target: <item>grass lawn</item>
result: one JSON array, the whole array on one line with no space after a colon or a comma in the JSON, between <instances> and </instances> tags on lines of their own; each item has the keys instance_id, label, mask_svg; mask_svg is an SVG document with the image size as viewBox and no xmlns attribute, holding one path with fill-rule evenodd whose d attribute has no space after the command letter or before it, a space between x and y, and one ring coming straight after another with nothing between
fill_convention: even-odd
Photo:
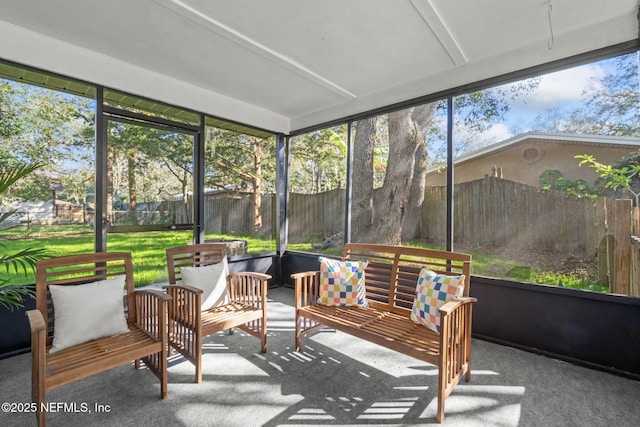
<instances>
[{"instance_id":1,"label":"grass lawn","mask_svg":"<svg viewBox=\"0 0 640 427\"><path fill-rule=\"evenodd\" d=\"M472 271L474 275L499 278L517 281L551 285L577 289L589 290L599 292L608 292L608 288L582 275L556 271L551 267L535 267L524 265L519 261L486 253L479 250L468 251L455 248L456 251L472 254ZM290 250L320 253L339 256L343 248L329 248L324 251L313 250L313 243L298 243L287 245ZM432 249L443 250L445 247L419 242L408 242L404 245Z\"/></svg>"},{"instance_id":2,"label":"grass lawn","mask_svg":"<svg viewBox=\"0 0 640 427\"><path fill-rule=\"evenodd\" d=\"M191 241L192 235L191 231L176 231L174 232L156 232L122 233L109 234L107 240L107 250L111 252L121 251L131 252L134 269L134 277L136 286L141 286L166 281L168 277L166 267L165 248L187 244ZM92 228L79 225L67 225L63 226L39 226L21 227L0 231L0 252L5 253L13 253L26 248L46 248L48 257L85 253L90 253L94 251L94 237ZM276 243L271 240L225 235L207 235L206 239L221 239L225 240L240 239L248 240L248 248L251 253L273 251ZM16 283L34 283L36 279L32 271L27 274L2 271L3 275L7 274Z\"/></svg>"},{"instance_id":3,"label":"grass lawn","mask_svg":"<svg viewBox=\"0 0 640 427\"><path fill-rule=\"evenodd\" d=\"M134 266L134 275L136 286L141 286L166 281L167 277L165 254L165 248L186 244L191 241L191 231L176 231L174 232L150 232L109 234L107 241L107 250L131 252ZM12 253L27 248L46 248L49 257L92 252L94 239L92 228L80 225L66 225L64 226L40 226L20 227L0 231L0 253ZM563 273L548 269L524 265L520 262L478 251L469 251L473 257L473 273L482 276L493 277L603 292L607 293L608 289L583 277L568 273ZM275 241L271 239L262 239L245 236L221 235L206 234L206 239L218 239L229 240L238 239L247 240L249 253L271 252L275 250ZM14 283L33 283L35 279L33 273L26 274L9 271L9 275ZM313 248L313 242L289 244L289 250L321 253ZM410 241L407 245L435 249L443 249L437 246ZM321 252L328 255L339 255L342 248L330 248ZM8 273L2 270L3 275Z\"/></svg>"}]
</instances>

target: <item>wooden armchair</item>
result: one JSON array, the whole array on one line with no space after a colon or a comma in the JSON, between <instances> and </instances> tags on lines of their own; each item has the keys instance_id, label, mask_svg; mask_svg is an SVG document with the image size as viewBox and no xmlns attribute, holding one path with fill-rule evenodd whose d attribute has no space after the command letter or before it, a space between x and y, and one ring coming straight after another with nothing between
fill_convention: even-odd
<instances>
[{"instance_id":1,"label":"wooden armchair","mask_svg":"<svg viewBox=\"0 0 640 427\"><path fill-rule=\"evenodd\" d=\"M169 279L170 285L166 287L167 293L173 298L169 306L169 338L170 346L175 349L196 367L196 382L200 383L202 379L202 338L220 331L229 329L231 334L236 326L261 340L261 352L265 354L267 344L266 317L267 287L270 276L262 273L244 272L228 274L225 246L221 243L204 243L171 248L166 250ZM211 307L203 309L203 290L199 283L193 284L185 284L183 267L189 268L192 272L204 267L202 271L208 275L203 281L215 280L208 272L212 266L223 267L222 288L225 284L228 297Z\"/></svg>"},{"instance_id":2,"label":"wooden armchair","mask_svg":"<svg viewBox=\"0 0 640 427\"><path fill-rule=\"evenodd\" d=\"M66 256L41 260L36 263L36 309L27 312L31 330L32 352L32 401L37 404L37 419L39 427L45 425L46 391L133 361L138 369L141 359L160 380L160 394L163 399L167 396L167 365L166 350L168 345L166 327L167 303L170 297L157 290L134 290L132 261L130 253L111 252ZM107 335L83 341L89 335L98 335L106 331ZM116 325L118 331L109 330L109 325Z\"/></svg>"}]
</instances>

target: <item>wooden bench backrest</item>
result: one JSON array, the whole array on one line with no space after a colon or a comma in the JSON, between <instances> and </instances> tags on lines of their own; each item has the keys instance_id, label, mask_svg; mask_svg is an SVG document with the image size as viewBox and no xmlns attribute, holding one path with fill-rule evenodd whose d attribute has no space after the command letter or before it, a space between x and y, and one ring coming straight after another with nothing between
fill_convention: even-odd
<instances>
[{"instance_id":1,"label":"wooden bench backrest","mask_svg":"<svg viewBox=\"0 0 640 427\"><path fill-rule=\"evenodd\" d=\"M424 266L440 274L455 275L465 274L464 296L469 296L471 265L471 255L446 251L388 245L350 243L344 246L342 260L359 260L366 259L368 263L365 275L367 300L373 306L377 306L388 310L399 309L411 310L415 296L417 280L419 275L420 269Z\"/></svg>"},{"instance_id":2,"label":"wooden bench backrest","mask_svg":"<svg viewBox=\"0 0 640 427\"><path fill-rule=\"evenodd\" d=\"M180 270L181 267L204 266L222 262L226 262L226 256L225 245L222 243L205 243L201 244L187 245L171 248L166 250L168 274L169 276L169 283L173 285L181 281Z\"/></svg>"},{"instance_id":3,"label":"wooden bench backrest","mask_svg":"<svg viewBox=\"0 0 640 427\"><path fill-rule=\"evenodd\" d=\"M47 345L51 345L53 339L54 325L54 309L49 290L49 285L60 285L71 286L90 283L122 275L126 275L125 286L123 293L123 303L128 323L134 322L136 311L134 292L133 267L130 252L100 252L96 253L64 256L40 260L36 262L36 307L42 314L47 325Z\"/></svg>"}]
</instances>

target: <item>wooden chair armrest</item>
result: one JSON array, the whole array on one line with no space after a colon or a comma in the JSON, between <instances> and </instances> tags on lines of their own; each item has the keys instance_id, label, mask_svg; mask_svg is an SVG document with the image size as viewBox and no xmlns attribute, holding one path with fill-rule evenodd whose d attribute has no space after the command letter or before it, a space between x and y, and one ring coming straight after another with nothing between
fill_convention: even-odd
<instances>
[{"instance_id":1,"label":"wooden chair armrest","mask_svg":"<svg viewBox=\"0 0 640 427\"><path fill-rule=\"evenodd\" d=\"M291 278L295 280L297 284L299 279L304 279L302 278L308 277L315 276L319 274L319 271L305 271L307 272L302 272L291 274Z\"/></svg>"},{"instance_id":2,"label":"wooden chair armrest","mask_svg":"<svg viewBox=\"0 0 640 427\"><path fill-rule=\"evenodd\" d=\"M31 333L37 333L45 330L46 326L44 319L40 310L34 309L26 312L28 319L30 325Z\"/></svg>"},{"instance_id":3,"label":"wooden chair armrest","mask_svg":"<svg viewBox=\"0 0 640 427\"><path fill-rule=\"evenodd\" d=\"M166 319L168 308L168 303L172 300L171 296L161 291L153 289L143 289L134 291L134 296L136 300L135 324L154 338L159 341L166 337Z\"/></svg>"},{"instance_id":4,"label":"wooden chair armrest","mask_svg":"<svg viewBox=\"0 0 640 427\"><path fill-rule=\"evenodd\" d=\"M294 281L295 289L295 302L296 310L302 307L316 304L317 298L319 293L320 271L308 271L306 272L301 272L292 274L291 277Z\"/></svg>"},{"instance_id":5,"label":"wooden chair armrest","mask_svg":"<svg viewBox=\"0 0 640 427\"><path fill-rule=\"evenodd\" d=\"M199 288L198 288L188 285L181 284L179 285L175 284L177 285L169 285L163 286L163 290L164 288L170 296L174 292L189 292L197 294L202 294L203 290Z\"/></svg>"},{"instance_id":6,"label":"wooden chair armrest","mask_svg":"<svg viewBox=\"0 0 640 427\"><path fill-rule=\"evenodd\" d=\"M46 342L47 328L42 313L37 308L26 312L30 326L31 332L32 371L42 378L45 375L46 369L47 347Z\"/></svg>"},{"instance_id":7,"label":"wooden chair armrest","mask_svg":"<svg viewBox=\"0 0 640 427\"><path fill-rule=\"evenodd\" d=\"M446 303L439 309L440 317L440 349L444 352L448 345L453 342L463 342L471 339L471 318L470 316L472 304L477 300L472 297L460 297Z\"/></svg>"},{"instance_id":8,"label":"wooden chair armrest","mask_svg":"<svg viewBox=\"0 0 640 427\"><path fill-rule=\"evenodd\" d=\"M154 289L141 289L135 291L134 294L143 294L141 295L147 294L156 298L158 298L161 303L163 303L163 301L169 301L172 299L171 296L161 291Z\"/></svg>"},{"instance_id":9,"label":"wooden chair armrest","mask_svg":"<svg viewBox=\"0 0 640 427\"><path fill-rule=\"evenodd\" d=\"M240 303L253 305L257 308L266 307L266 297L268 285L271 276L266 274L253 272L236 272L230 273L227 277L227 284L231 299Z\"/></svg>"},{"instance_id":10,"label":"wooden chair armrest","mask_svg":"<svg viewBox=\"0 0 640 427\"><path fill-rule=\"evenodd\" d=\"M460 297L450 301L449 301L439 308L440 315L447 315L458 309L463 305L476 302L476 298L470 297Z\"/></svg>"},{"instance_id":11,"label":"wooden chair armrest","mask_svg":"<svg viewBox=\"0 0 640 427\"><path fill-rule=\"evenodd\" d=\"M200 325L202 313L202 300L203 290L192 286L181 284L179 285L176 284L163 287L166 291L173 299L169 305L168 318L172 321L181 324L188 324L193 326ZM169 322L169 327L172 328L172 322Z\"/></svg>"},{"instance_id":12,"label":"wooden chair armrest","mask_svg":"<svg viewBox=\"0 0 640 427\"><path fill-rule=\"evenodd\" d=\"M228 277L253 277L261 280L262 281L266 282L272 278L273 277L267 274L254 272L235 272L229 274Z\"/></svg>"}]
</instances>

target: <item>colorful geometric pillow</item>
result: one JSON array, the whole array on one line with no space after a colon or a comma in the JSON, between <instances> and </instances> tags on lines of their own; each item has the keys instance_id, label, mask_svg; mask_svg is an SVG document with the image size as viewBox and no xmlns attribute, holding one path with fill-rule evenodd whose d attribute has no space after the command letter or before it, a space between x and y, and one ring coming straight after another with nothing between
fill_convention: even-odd
<instances>
[{"instance_id":1,"label":"colorful geometric pillow","mask_svg":"<svg viewBox=\"0 0 640 427\"><path fill-rule=\"evenodd\" d=\"M463 295L465 278L465 275L455 276L440 275L423 266L417 282L416 295L412 309L411 318L416 323L421 324L434 331L440 334L440 319L439 308L447 302Z\"/></svg>"},{"instance_id":2,"label":"colorful geometric pillow","mask_svg":"<svg viewBox=\"0 0 640 427\"><path fill-rule=\"evenodd\" d=\"M365 269L368 263L366 260L358 261L341 261L319 257L320 265L320 283L318 304L333 306L368 306L366 299L365 276Z\"/></svg>"}]
</instances>

